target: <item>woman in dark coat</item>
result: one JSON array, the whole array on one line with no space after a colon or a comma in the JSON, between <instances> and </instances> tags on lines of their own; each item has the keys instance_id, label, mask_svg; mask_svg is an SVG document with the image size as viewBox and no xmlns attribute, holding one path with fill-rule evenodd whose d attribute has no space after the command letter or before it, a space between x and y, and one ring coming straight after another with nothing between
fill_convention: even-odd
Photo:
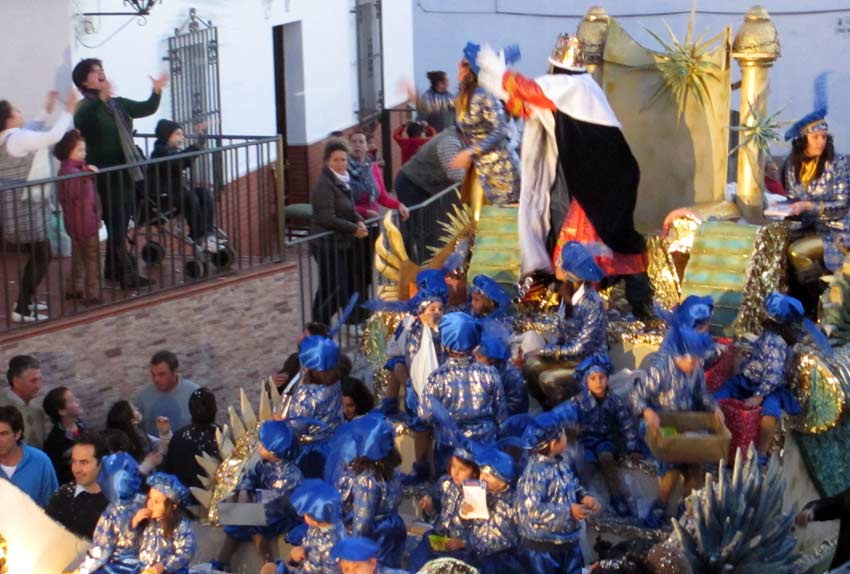
<instances>
[{"instance_id":1,"label":"woman in dark coat","mask_svg":"<svg viewBox=\"0 0 850 574\"><path fill-rule=\"evenodd\" d=\"M363 282L356 279L366 273L371 273L371 268L363 269L364 253L369 247L364 240L369 236L364 220L356 211L349 184L348 161L348 148L344 141L333 140L326 145L323 154L325 165L317 182L310 195L313 212L312 234L334 231L334 235L315 240L311 245L311 253L317 262L319 275L317 292L313 301L312 320L329 325L334 314L345 305L355 286ZM361 300L368 298L366 294L361 294Z\"/></svg>"}]
</instances>

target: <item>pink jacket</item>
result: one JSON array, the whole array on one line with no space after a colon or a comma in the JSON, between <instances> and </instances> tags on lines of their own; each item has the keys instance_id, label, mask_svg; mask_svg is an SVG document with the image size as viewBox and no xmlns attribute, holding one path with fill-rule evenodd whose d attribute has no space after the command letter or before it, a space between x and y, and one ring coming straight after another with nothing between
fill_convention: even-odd
<instances>
[{"instance_id":1,"label":"pink jacket","mask_svg":"<svg viewBox=\"0 0 850 574\"><path fill-rule=\"evenodd\" d=\"M376 201L372 202L368 201L368 197L365 201L358 202L356 206L356 210L364 219L368 218L367 213L369 210L377 212L380 211L378 205L382 206L388 209L398 209L400 202L396 199L388 194L383 177L382 169L377 163L373 162L371 168L372 174L378 193L378 197Z\"/></svg>"},{"instance_id":2,"label":"pink jacket","mask_svg":"<svg viewBox=\"0 0 850 574\"><path fill-rule=\"evenodd\" d=\"M62 207L64 223L69 236L75 241L86 241L97 234L102 215L101 202L95 186L95 175L80 177L59 182L58 189L58 198ZM85 162L66 159L61 162L59 175L68 175L85 171Z\"/></svg>"}]
</instances>

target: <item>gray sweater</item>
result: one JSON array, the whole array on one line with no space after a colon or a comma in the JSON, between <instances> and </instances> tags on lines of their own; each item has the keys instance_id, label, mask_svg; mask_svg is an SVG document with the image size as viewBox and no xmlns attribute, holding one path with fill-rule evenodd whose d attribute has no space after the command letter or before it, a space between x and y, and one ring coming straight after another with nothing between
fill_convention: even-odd
<instances>
[{"instance_id":1,"label":"gray sweater","mask_svg":"<svg viewBox=\"0 0 850 574\"><path fill-rule=\"evenodd\" d=\"M453 169L448 166L453 157L465 148L456 128L452 126L441 132L421 147L413 157L401 167L401 171L416 185L433 195L463 180L465 173L464 169Z\"/></svg>"}]
</instances>

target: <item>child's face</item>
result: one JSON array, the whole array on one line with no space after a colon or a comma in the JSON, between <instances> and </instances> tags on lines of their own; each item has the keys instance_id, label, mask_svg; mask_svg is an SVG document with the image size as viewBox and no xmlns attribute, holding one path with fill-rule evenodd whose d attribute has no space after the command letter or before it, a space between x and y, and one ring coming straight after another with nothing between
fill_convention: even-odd
<instances>
[{"instance_id":1,"label":"child's face","mask_svg":"<svg viewBox=\"0 0 850 574\"><path fill-rule=\"evenodd\" d=\"M494 303L488 298L479 292L474 290L471 297L471 308L474 314L480 316L486 316L494 310Z\"/></svg>"},{"instance_id":2,"label":"child's face","mask_svg":"<svg viewBox=\"0 0 850 574\"><path fill-rule=\"evenodd\" d=\"M59 411L59 415L70 417L75 419L81 416L83 411L79 399L69 390L64 393L65 407Z\"/></svg>"},{"instance_id":3,"label":"child's face","mask_svg":"<svg viewBox=\"0 0 850 574\"><path fill-rule=\"evenodd\" d=\"M682 355L674 357L674 362L678 369L687 375L693 374L699 364L699 358L692 355Z\"/></svg>"},{"instance_id":4,"label":"child's face","mask_svg":"<svg viewBox=\"0 0 850 574\"><path fill-rule=\"evenodd\" d=\"M182 147L185 141L185 137L182 128L178 128L169 136L168 140L168 144L173 147Z\"/></svg>"},{"instance_id":5,"label":"child's face","mask_svg":"<svg viewBox=\"0 0 850 574\"><path fill-rule=\"evenodd\" d=\"M482 469L480 475L480 479L485 482L486 486L488 492L501 492L507 489L507 483L484 469Z\"/></svg>"},{"instance_id":6,"label":"child's face","mask_svg":"<svg viewBox=\"0 0 850 574\"><path fill-rule=\"evenodd\" d=\"M368 561L354 561L340 560L339 563L341 574L375 574L377 571L377 559L373 558Z\"/></svg>"},{"instance_id":7,"label":"child's face","mask_svg":"<svg viewBox=\"0 0 850 574\"><path fill-rule=\"evenodd\" d=\"M308 527L315 528L325 528L333 525L329 523L320 522L309 515L305 514L304 516L304 520Z\"/></svg>"},{"instance_id":8,"label":"child's face","mask_svg":"<svg viewBox=\"0 0 850 574\"><path fill-rule=\"evenodd\" d=\"M495 365L496 361L485 356L478 351L477 350L474 354L476 361L482 364L489 365Z\"/></svg>"},{"instance_id":9,"label":"child's face","mask_svg":"<svg viewBox=\"0 0 850 574\"><path fill-rule=\"evenodd\" d=\"M434 329L438 328L439 323L443 316L443 304L439 300L434 302L430 303L420 315L420 319L427 327Z\"/></svg>"},{"instance_id":10,"label":"child's face","mask_svg":"<svg viewBox=\"0 0 850 574\"><path fill-rule=\"evenodd\" d=\"M86 143L80 139L71 151L68 156L70 160L84 162L86 159Z\"/></svg>"},{"instance_id":11,"label":"child's face","mask_svg":"<svg viewBox=\"0 0 850 574\"><path fill-rule=\"evenodd\" d=\"M355 418L356 414L356 404L351 396L343 395L342 400L343 410L343 414L346 421L349 421Z\"/></svg>"},{"instance_id":12,"label":"child's face","mask_svg":"<svg viewBox=\"0 0 850 574\"><path fill-rule=\"evenodd\" d=\"M457 485L461 485L466 480L474 478L474 473L472 467L459 459L459 458L453 456L451 459L450 468L450 475L453 482Z\"/></svg>"},{"instance_id":13,"label":"child's face","mask_svg":"<svg viewBox=\"0 0 850 574\"><path fill-rule=\"evenodd\" d=\"M549 444L549 455L553 457L558 456L564 453L566 449L567 445L567 440L565 434L562 432L558 438L552 440Z\"/></svg>"},{"instance_id":14,"label":"child's face","mask_svg":"<svg viewBox=\"0 0 850 574\"><path fill-rule=\"evenodd\" d=\"M258 453L261 459L268 462L274 462L278 461L278 457L272 452L268 450L260 443L258 446Z\"/></svg>"},{"instance_id":15,"label":"child's face","mask_svg":"<svg viewBox=\"0 0 850 574\"><path fill-rule=\"evenodd\" d=\"M151 488L148 495L146 506L151 512L151 518L157 520L161 519L164 516L165 512L167 497L157 489Z\"/></svg>"},{"instance_id":16,"label":"child's face","mask_svg":"<svg viewBox=\"0 0 850 574\"><path fill-rule=\"evenodd\" d=\"M601 398L606 395L608 387L608 378L607 374L601 371L592 371L587 377L587 384L589 390L594 397Z\"/></svg>"}]
</instances>

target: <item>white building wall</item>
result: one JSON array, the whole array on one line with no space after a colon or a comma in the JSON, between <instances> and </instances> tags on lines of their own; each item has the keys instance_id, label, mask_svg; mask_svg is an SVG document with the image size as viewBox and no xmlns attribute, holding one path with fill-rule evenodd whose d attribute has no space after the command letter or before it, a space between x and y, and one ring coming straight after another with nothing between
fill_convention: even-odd
<instances>
[{"instance_id":1,"label":"white building wall","mask_svg":"<svg viewBox=\"0 0 850 574\"><path fill-rule=\"evenodd\" d=\"M650 29L666 40L668 36L664 24L665 20L682 41L686 32L692 0L606 0L581 3L556 0L417 0L414 10L414 45L417 89L427 88L426 71L444 69L454 79L456 66L467 40L500 46L515 43L521 46L523 59L516 67L528 76L545 73L549 53L557 35L562 32L574 33L586 10L594 5L602 5L640 44L656 50L660 46L645 29ZM759 3L768 8L779 34L783 54L770 72L771 86L768 103L770 113L783 109L780 119L794 121L812 109L812 81L822 70L834 70L829 85L831 107L828 118L838 149L850 153L850 105L845 104L850 88L850 5L840 0L769 0L745 2L738 0L713 0L697 3L696 29L697 35L704 33L706 39L721 31L724 25L731 24L734 31L742 24L744 12L752 5ZM774 146L775 153L786 154L789 148L784 143ZM739 79L739 68L734 64L733 80ZM678 15L663 15L672 12Z\"/></svg>"},{"instance_id":2,"label":"white building wall","mask_svg":"<svg viewBox=\"0 0 850 574\"><path fill-rule=\"evenodd\" d=\"M291 132L300 136L289 144L308 144L326 137L328 132L357 124L357 63L354 0L167 0L155 5L142 26L140 19L128 16L92 17L95 34L75 34L75 22L68 16L75 12L126 11L120 2L97 0L3 0L4 20L16 24L4 27L4 48L0 53L0 62L6 78L15 77L16 82L5 83L1 97L14 100L31 116L46 91L55 84L56 70L64 60L63 78L69 76L69 65L89 56L101 58L118 95L142 100L149 94L151 77L167 70L167 39L188 20L190 6L196 8L199 18L210 21L219 28L222 133L269 135L276 133L273 36L272 27L300 20L303 44L303 100L294 107L303 109L303 125ZM412 0L384 0L384 68L387 106L401 103L406 97L397 89L400 79L413 76L412 19ZM170 93L166 90L160 110L154 117L137 121L139 131L151 132L158 118L170 116Z\"/></svg>"}]
</instances>

